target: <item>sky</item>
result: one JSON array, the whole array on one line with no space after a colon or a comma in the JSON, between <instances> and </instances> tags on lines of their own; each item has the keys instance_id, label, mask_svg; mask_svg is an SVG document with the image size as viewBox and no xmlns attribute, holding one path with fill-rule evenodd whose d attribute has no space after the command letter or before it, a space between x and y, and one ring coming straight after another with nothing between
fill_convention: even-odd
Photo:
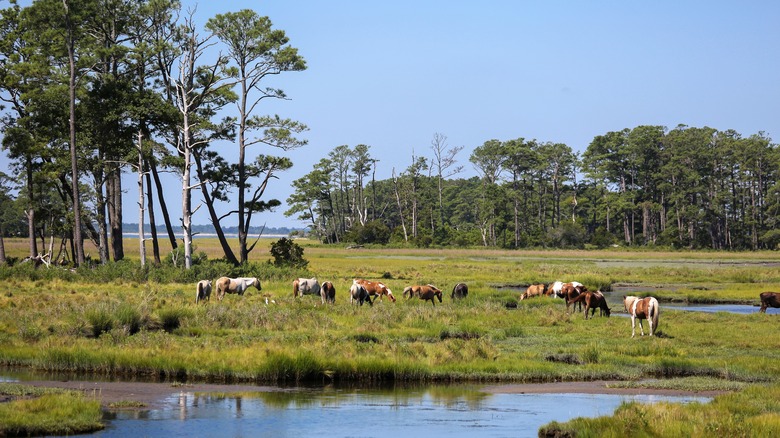
<instances>
[{"instance_id":1,"label":"sky","mask_svg":"<svg viewBox=\"0 0 780 438\"><path fill-rule=\"evenodd\" d=\"M780 1L623 1L423 0L407 1L321 0L183 1L184 10L197 6L194 17L200 24L217 14L249 8L271 19L274 28L284 30L309 67L304 72L291 72L270 78L266 85L283 89L290 99L261 105L256 115L275 114L307 124L308 145L290 152L257 149L250 154L287 154L295 164L268 188L267 195L282 201L281 208L253 219L253 225L303 227L308 224L284 216L293 181L301 177L338 145L368 144L370 156L379 160L376 179L385 179L409 167L413 155L431 157L431 142L436 133L446 136L448 146L465 148L455 157L464 168L463 177L477 175L468 158L474 149L489 140L533 139L566 144L578 153L584 152L595 136L641 125L712 127L721 130L733 129L745 136L763 132L780 144ZM125 222L137 222L137 193L134 175L125 178ZM173 219L180 217L181 182L171 176L166 197ZM227 159L237 157L236 144L216 145ZM205 206L195 214L194 224L208 223ZM0 159L0 168L7 166L5 154Z\"/></svg>"}]
</instances>

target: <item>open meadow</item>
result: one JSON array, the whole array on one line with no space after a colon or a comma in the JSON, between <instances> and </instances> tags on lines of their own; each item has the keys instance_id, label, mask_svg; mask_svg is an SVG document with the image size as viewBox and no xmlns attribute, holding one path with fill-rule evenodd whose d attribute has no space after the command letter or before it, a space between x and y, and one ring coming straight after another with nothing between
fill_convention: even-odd
<instances>
[{"instance_id":1,"label":"open meadow","mask_svg":"<svg viewBox=\"0 0 780 438\"><path fill-rule=\"evenodd\" d=\"M733 383L762 386L775 382L780 372L780 337L765 334L776 333L780 319L776 315L748 314L684 312L663 308L668 301L743 303L758 305L759 292L780 289L780 254L773 252L728 253L720 252L570 251L510 251L479 249L412 249L331 247L296 239L309 263L307 269L297 271L270 265L269 239L260 242L242 276L259 276L263 290L250 289L244 296L227 295L224 300L195 303L195 277L185 282L146 280L156 268L140 269L132 252L138 241L127 240L125 250L130 260L117 267L94 267L94 273L50 273L61 268L0 268L5 287L0 295L0 363L7 367L108 376L217 382L334 383L372 384L379 382L535 382L613 380L636 382L650 378L679 378L679 389L734 389ZM612 317L583 318L582 313L567 314L563 300L544 297L519 301L518 287L557 280L578 281L593 289L636 288L638 295L654 295L662 304L658 335L631 338L631 325L623 309L612 307ZM371 305L351 305L347 293L354 277L383 281L392 290L398 301L380 300ZM335 283L336 303L323 305L318 297L293 298L291 284L294 277L315 277ZM404 286L433 283L445 292L442 304L402 298ZM216 239L199 238L196 251L212 260L219 257ZM454 301L449 295L456 282L467 282L470 292L464 300ZM18 249L25 250L24 242L5 242L8 252ZM218 276L213 268L194 271ZM698 386L686 388L693 377Z\"/></svg>"}]
</instances>

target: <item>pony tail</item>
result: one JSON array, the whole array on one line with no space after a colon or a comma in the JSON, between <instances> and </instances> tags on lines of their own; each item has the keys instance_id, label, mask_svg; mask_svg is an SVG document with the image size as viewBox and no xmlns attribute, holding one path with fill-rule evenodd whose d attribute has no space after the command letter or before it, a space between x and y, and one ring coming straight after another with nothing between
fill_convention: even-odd
<instances>
[{"instance_id":1,"label":"pony tail","mask_svg":"<svg viewBox=\"0 0 780 438\"><path fill-rule=\"evenodd\" d=\"M652 316L653 320L653 331L657 333L659 320L660 307L657 300L654 299L652 302L653 308Z\"/></svg>"}]
</instances>

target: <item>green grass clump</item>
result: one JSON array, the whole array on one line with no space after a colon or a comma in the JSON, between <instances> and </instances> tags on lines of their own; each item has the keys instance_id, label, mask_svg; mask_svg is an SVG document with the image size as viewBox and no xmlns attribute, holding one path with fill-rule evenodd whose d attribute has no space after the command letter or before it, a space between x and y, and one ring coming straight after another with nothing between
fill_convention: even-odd
<instances>
[{"instance_id":1,"label":"green grass clump","mask_svg":"<svg viewBox=\"0 0 780 438\"><path fill-rule=\"evenodd\" d=\"M775 384L770 386L753 385L742 391L716 396L710 403L700 403L696 402L685 404L665 402L650 404L631 402L622 404L613 415L595 418L577 418L565 423L552 422L539 428L539 436L574 437L621 437L625 436L638 437L674 437L678 436L695 437L727 436L731 437L766 436L780 436L780 385Z\"/></svg>"},{"instance_id":2,"label":"green grass clump","mask_svg":"<svg viewBox=\"0 0 780 438\"><path fill-rule=\"evenodd\" d=\"M69 435L92 432L103 429L102 414L99 401L87 398L78 392L58 390L33 388L20 385L12 385L0 384L0 393L22 398L18 398L5 403L0 403L0 436L30 436L53 435Z\"/></svg>"}]
</instances>

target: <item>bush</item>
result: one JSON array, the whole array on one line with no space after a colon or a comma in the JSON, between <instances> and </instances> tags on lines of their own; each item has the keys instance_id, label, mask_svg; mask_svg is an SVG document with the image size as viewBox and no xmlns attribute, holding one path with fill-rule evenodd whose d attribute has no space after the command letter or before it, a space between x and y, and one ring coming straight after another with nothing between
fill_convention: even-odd
<instances>
[{"instance_id":1,"label":"bush","mask_svg":"<svg viewBox=\"0 0 780 438\"><path fill-rule=\"evenodd\" d=\"M293 241L286 238L282 238L271 244L271 254L274 258L274 265L279 266L290 266L300 268L306 268L308 265L308 261L303 258L304 249Z\"/></svg>"}]
</instances>

